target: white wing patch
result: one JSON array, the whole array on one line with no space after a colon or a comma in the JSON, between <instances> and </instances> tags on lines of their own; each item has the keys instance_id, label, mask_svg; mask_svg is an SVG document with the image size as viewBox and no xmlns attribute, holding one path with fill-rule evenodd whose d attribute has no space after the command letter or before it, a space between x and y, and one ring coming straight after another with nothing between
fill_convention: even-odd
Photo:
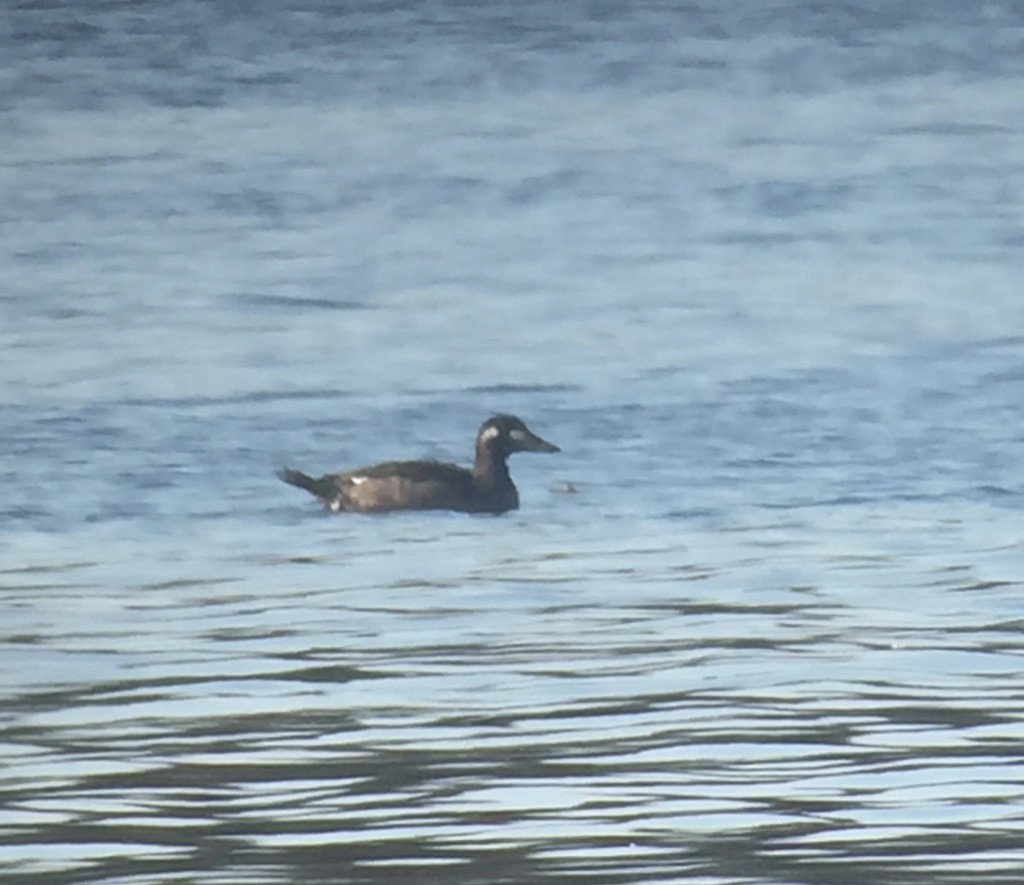
<instances>
[{"instance_id":1,"label":"white wing patch","mask_svg":"<svg viewBox=\"0 0 1024 885\"><path fill-rule=\"evenodd\" d=\"M350 476L349 478L350 482L354 485L360 485L366 481L367 477L363 476Z\"/></svg>"}]
</instances>

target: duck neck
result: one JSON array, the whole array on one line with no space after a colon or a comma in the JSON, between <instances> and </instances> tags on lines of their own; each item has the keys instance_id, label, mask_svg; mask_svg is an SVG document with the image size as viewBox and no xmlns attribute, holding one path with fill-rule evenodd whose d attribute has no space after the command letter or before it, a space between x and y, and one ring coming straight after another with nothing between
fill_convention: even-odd
<instances>
[{"instance_id":1,"label":"duck neck","mask_svg":"<svg viewBox=\"0 0 1024 885\"><path fill-rule=\"evenodd\" d=\"M475 480L481 484L492 486L499 486L506 485L511 483L505 456L496 454L491 447L482 445L477 447L473 472Z\"/></svg>"}]
</instances>

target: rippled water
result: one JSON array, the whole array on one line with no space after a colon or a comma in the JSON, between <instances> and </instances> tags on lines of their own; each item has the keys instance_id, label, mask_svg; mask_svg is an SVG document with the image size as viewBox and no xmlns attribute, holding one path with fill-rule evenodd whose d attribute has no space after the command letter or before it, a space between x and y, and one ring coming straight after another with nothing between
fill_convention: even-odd
<instances>
[{"instance_id":1,"label":"rippled water","mask_svg":"<svg viewBox=\"0 0 1024 885\"><path fill-rule=\"evenodd\" d=\"M681 881L714 885L1018 883L1024 865L1024 627L1020 408L1024 361L1021 237L1023 19L1016 4L255 4L69 4L17 3L4 18L0 211L7 271L0 286L0 477L0 874L16 883ZM328 516L273 474L285 462L314 472L418 455L467 462L479 421L498 410L519 413L563 454L513 459L523 509L500 518L456 515Z\"/></svg>"}]
</instances>

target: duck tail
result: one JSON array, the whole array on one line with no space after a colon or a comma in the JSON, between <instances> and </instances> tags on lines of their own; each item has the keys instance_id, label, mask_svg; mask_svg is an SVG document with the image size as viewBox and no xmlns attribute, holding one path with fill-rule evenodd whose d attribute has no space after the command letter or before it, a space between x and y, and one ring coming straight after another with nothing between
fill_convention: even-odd
<instances>
[{"instance_id":1,"label":"duck tail","mask_svg":"<svg viewBox=\"0 0 1024 885\"><path fill-rule=\"evenodd\" d=\"M289 468L283 468L278 471L278 477L286 483L304 489L317 497L322 499L328 497L328 489L325 488L323 480L312 477L300 471Z\"/></svg>"}]
</instances>

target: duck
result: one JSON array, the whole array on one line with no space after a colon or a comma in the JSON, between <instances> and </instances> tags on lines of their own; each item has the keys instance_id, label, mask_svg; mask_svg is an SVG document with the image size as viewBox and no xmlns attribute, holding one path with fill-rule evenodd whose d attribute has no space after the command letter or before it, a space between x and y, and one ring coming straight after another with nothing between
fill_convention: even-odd
<instances>
[{"instance_id":1,"label":"duck","mask_svg":"<svg viewBox=\"0 0 1024 885\"><path fill-rule=\"evenodd\" d=\"M476 437L474 466L470 469L434 460L392 461L339 473L326 474L317 478L287 467L280 470L278 476L284 482L310 492L331 512L379 513L404 510L447 510L468 513L501 514L519 507L519 496L508 470L507 457L517 452L555 453L561 451L559 447L539 437L518 417L508 414L495 414L481 424Z\"/></svg>"}]
</instances>

